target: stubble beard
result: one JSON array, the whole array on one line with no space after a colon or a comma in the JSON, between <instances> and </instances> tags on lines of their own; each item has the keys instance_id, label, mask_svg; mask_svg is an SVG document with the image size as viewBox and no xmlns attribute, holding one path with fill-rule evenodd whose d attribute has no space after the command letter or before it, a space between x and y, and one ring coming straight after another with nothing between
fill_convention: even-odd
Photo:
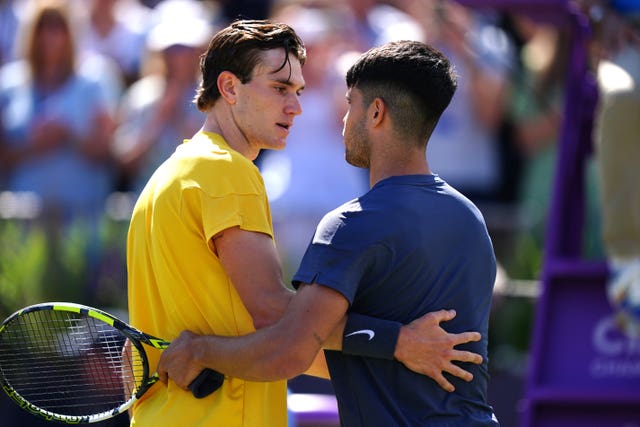
<instances>
[{"instance_id":1,"label":"stubble beard","mask_svg":"<svg viewBox=\"0 0 640 427\"><path fill-rule=\"evenodd\" d=\"M345 157L346 161L351 165L356 167L368 169L370 167L369 150L369 146L365 129L363 123L360 123L357 127L345 135L345 147L346 145Z\"/></svg>"}]
</instances>

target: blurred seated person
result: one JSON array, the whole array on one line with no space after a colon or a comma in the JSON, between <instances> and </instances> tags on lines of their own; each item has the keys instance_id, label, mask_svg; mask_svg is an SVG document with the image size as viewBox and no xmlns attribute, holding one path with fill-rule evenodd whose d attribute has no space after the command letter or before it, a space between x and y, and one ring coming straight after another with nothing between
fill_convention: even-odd
<instances>
[{"instance_id":1,"label":"blurred seated person","mask_svg":"<svg viewBox=\"0 0 640 427\"><path fill-rule=\"evenodd\" d=\"M61 1L45 1L38 4L25 21L20 37L25 43L23 58L5 65L0 71L0 153L7 176L6 190L25 191L36 193L42 200L45 214L67 223L79 217L94 225L102 213L106 197L112 190L113 182L110 144L114 123L98 79L77 71L81 68L75 49L76 43L67 4Z\"/></svg>"}]
</instances>

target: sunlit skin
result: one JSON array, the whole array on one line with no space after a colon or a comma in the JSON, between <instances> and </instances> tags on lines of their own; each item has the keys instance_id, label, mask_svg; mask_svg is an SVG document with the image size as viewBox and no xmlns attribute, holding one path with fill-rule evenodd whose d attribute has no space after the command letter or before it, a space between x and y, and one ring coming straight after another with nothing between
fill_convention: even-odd
<instances>
[{"instance_id":1,"label":"sunlit skin","mask_svg":"<svg viewBox=\"0 0 640 427\"><path fill-rule=\"evenodd\" d=\"M370 156L369 151L370 151L364 117L365 111L361 93L357 90L349 89L346 95L346 101L348 105L348 109L343 119L343 131L342 133L346 150L345 153L345 158L348 163L357 167L366 168L370 168Z\"/></svg>"},{"instance_id":2,"label":"sunlit skin","mask_svg":"<svg viewBox=\"0 0 640 427\"><path fill-rule=\"evenodd\" d=\"M222 72L218 78L218 87L222 96L216 103L206 120L202 130L221 134L232 148L252 160L256 158L261 149L281 150L285 148L287 139L294 122L294 118L303 112L299 98L305 86L301 65L294 55L289 55L289 62L278 71L285 59L285 49L274 49L260 53L262 60L256 67L250 81L244 84L231 72Z\"/></svg>"}]
</instances>

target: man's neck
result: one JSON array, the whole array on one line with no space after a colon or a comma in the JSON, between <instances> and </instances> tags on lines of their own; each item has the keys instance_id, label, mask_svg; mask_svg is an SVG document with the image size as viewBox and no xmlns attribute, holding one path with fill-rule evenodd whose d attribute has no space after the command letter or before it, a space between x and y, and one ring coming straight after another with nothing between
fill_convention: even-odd
<instances>
[{"instance_id":1,"label":"man's neck","mask_svg":"<svg viewBox=\"0 0 640 427\"><path fill-rule=\"evenodd\" d=\"M254 148L248 143L241 130L236 126L235 122L228 111L220 111L215 108L208 112L203 126L201 131L215 133L221 135L230 147L252 161L256 159L259 153L259 149Z\"/></svg>"},{"instance_id":2,"label":"man's neck","mask_svg":"<svg viewBox=\"0 0 640 427\"><path fill-rule=\"evenodd\" d=\"M372 153L369 173L370 183L371 188L378 182L391 176L414 175L427 175L432 173L426 159L424 150L417 149L409 152L397 150L386 150L378 155Z\"/></svg>"}]
</instances>

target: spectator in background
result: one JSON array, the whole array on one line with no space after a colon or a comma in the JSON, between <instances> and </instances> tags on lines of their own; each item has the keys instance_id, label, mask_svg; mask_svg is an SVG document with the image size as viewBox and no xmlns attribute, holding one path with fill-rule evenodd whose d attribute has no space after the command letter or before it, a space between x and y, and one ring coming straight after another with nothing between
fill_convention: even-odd
<instances>
[{"instance_id":1,"label":"spectator in background","mask_svg":"<svg viewBox=\"0 0 640 427\"><path fill-rule=\"evenodd\" d=\"M640 337L640 138L640 0L613 0L609 1L590 0L582 2L595 22L594 57L600 99L597 111L594 136L601 188L600 192L603 223L602 237L611 272L607 290L608 297L616 313L622 329L631 336Z\"/></svg>"},{"instance_id":2,"label":"spectator in background","mask_svg":"<svg viewBox=\"0 0 640 427\"><path fill-rule=\"evenodd\" d=\"M522 67L514 79L509 112L514 131L513 136L515 144L521 152L525 165L517 201L523 218L523 226L518 237L518 245L520 255L516 261L519 269L532 279L538 277L541 257L531 255L542 253L546 229L546 223L550 206L564 103L564 91L567 76L570 40L568 31L561 27L539 23L521 15L514 15L514 27L524 42L520 56ZM598 256L601 252L599 241L599 215L596 178L594 164L590 161L585 174L586 218L583 249L585 256ZM536 264L531 264L530 259L536 259Z\"/></svg>"},{"instance_id":3,"label":"spectator in background","mask_svg":"<svg viewBox=\"0 0 640 427\"><path fill-rule=\"evenodd\" d=\"M510 100L509 117L513 127L512 139L523 160L523 170L516 198L519 214L522 219L516 238L517 250L513 260L513 266L521 278L536 279L540 272L547 217L551 195L563 105L568 51L568 42L567 33L553 26L540 24L525 16L513 14L512 18L513 30L522 43L518 58L519 64L518 71L514 73Z\"/></svg>"},{"instance_id":4,"label":"spectator in background","mask_svg":"<svg viewBox=\"0 0 640 427\"><path fill-rule=\"evenodd\" d=\"M111 192L113 183L110 145L113 128L113 121L98 81L78 72L80 66L75 49L76 42L66 3L59 1L41 2L25 26L21 38L25 43L24 55L21 60L5 65L0 72L0 103L1 119L0 148L8 173L8 189L12 191L28 191L36 193L43 201L48 215L57 215L65 222L79 218L94 223L102 212L106 196Z\"/></svg>"},{"instance_id":5,"label":"spectator in background","mask_svg":"<svg viewBox=\"0 0 640 427\"><path fill-rule=\"evenodd\" d=\"M404 8L419 20L424 28L425 36L430 43L438 48L451 60L460 76L460 86L447 111L442 115L431 138L435 143L429 145L429 154L434 171L483 208L483 202L493 202L497 200L502 186L500 132L505 115L510 83L510 72L514 62L514 53L512 41L489 17L459 5L456 1L438 0L429 0L426 5L422 0L403 0Z\"/></svg>"},{"instance_id":6,"label":"spectator in background","mask_svg":"<svg viewBox=\"0 0 640 427\"><path fill-rule=\"evenodd\" d=\"M155 169L174 152L177 144L195 133L201 127L204 117L192 101L199 83L199 56L205 50L213 29L208 18L212 14L202 3L194 0L166 0L155 8L153 20L157 24L150 30L147 40L147 47L154 60L157 56L160 61L150 61L151 71L132 85L123 96L119 111L119 123L114 142L114 152L123 170L124 188L139 193Z\"/></svg>"},{"instance_id":7,"label":"spectator in background","mask_svg":"<svg viewBox=\"0 0 640 427\"><path fill-rule=\"evenodd\" d=\"M86 13L85 25L81 29L80 46L82 50L97 52L114 60L127 86L140 77L140 68L144 52L145 39L149 24L149 9L139 3L139 0L89 0L88 5L78 9Z\"/></svg>"},{"instance_id":8,"label":"spectator in background","mask_svg":"<svg viewBox=\"0 0 640 427\"><path fill-rule=\"evenodd\" d=\"M504 120L508 95L510 71L514 61L513 41L489 17L464 7L453 1L441 0L401 0L398 4L421 24L427 41L442 51L451 61L460 77L458 90L451 103L440 119L431 137L429 148L430 163L434 171L477 204L482 210L483 202L495 202L502 189L500 131Z\"/></svg>"},{"instance_id":9,"label":"spectator in background","mask_svg":"<svg viewBox=\"0 0 640 427\"><path fill-rule=\"evenodd\" d=\"M104 85L109 68L101 68L101 74L89 75L87 65L76 52L76 39L67 2L50 0L40 2L27 14L18 39L24 42L24 51L19 60L6 64L0 71L0 156L6 176L6 185L3 190L33 194L40 200L42 222L46 239L47 251L48 296L59 298L74 294L75 285L80 286L79 291L92 298L94 275L101 258L102 248L99 231L106 199L113 190L114 181L113 164L110 152L114 123ZM82 255L87 273L72 284L59 282L62 273L70 268L64 250L66 242L75 238L79 240L73 249Z\"/></svg>"}]
</instances>

